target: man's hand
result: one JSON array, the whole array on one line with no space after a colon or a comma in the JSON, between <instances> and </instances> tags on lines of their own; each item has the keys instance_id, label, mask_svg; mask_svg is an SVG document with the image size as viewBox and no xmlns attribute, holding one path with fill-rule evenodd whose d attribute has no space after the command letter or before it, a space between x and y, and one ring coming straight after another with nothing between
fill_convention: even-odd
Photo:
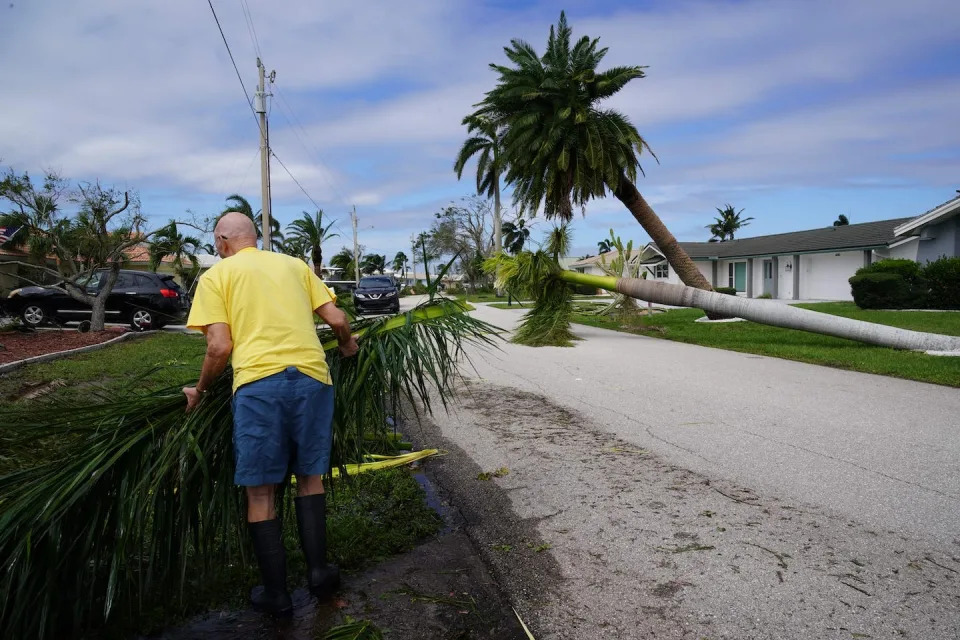
<instances>
[{"instance_id":1,"label":"man's hand","mask_svg":"<svg viewBox=\"0 0 960 640\"><path fill-rule=\"evenodd\" d=\"M182 390L187 399L186 413L190 413L199 403L201 396L196 387L184 387Z\"/></svg>"},{"instance_id":2,"label":"man's hand","mask_svg":"<svg viewBox=\"0 0 960 640\"><path fill-rule=\"evenodd\" d=\"M339 344L339 348L340 354L344 357L352 357L357 353L359 348L355 337L351 335L348 342Z\"/></svg>"}]
</instances>

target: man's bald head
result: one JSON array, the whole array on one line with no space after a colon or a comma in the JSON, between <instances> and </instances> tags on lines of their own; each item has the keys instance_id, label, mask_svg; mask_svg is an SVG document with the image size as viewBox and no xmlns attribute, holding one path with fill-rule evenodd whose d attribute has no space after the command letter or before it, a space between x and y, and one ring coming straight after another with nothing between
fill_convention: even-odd
<instances>
[{"instance_id":1,"label":"man's bald head","mask_svg":"<svg viewBox=\"0 0 960 640\"><path fill-rule=\"evenodd\" d=\"M218 251L222 257L228 257L245 248L256 247L257 235L254 223L249 217L240 212L232 211L224 214L217 223L214 233Z\"/></svg>"}]
</instances>

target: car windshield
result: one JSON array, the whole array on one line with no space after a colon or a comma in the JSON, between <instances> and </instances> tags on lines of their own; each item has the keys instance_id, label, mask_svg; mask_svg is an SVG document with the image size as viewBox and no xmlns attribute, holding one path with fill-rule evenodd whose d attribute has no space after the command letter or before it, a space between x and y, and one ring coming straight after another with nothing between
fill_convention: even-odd
<instances>
[{"instance_id":1,"label":"car windshield","mask_svg":"<svg viewBox=\"0 0 960 640\"><path fill-rule=\"evenodd\" d=\"M371 277L367 278L362 278L359 284L360 287L387 287L394 286L393 281L388 277Z\"/></svg>"}]
</instances>

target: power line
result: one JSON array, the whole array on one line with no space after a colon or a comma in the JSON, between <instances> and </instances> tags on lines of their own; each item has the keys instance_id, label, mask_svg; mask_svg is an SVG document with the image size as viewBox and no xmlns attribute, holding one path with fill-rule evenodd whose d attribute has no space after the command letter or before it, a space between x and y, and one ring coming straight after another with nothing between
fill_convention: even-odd
<instances>
[{"instance_id":1,"label":"power line","mask_svg":"<svg viewBox=\"0 0 960 640\"><path fill-rule=\"evenodd\" d=\"M318 210L323 208L313 199L298 180L297 180L286 166L271 148L271 153L287 174L297 185L304 194L314 205Z\"/></svg>"},{"instance_id":2,"label":"power line","mask_svg":"<svg viewBox=\"0 0 960 640\"><path fill-rule=\"evenodd\" d=\"M251 40L258 57L262 57L259 42L253 20L252 13L246 0L242 0L241 3Z\"/></svg>"},{"instance_id":3,"label":"power line","mask_svg":"<svg viewBox=\"0 0 960 640\"><path fill-rule=\"evenodd\" d=\"M247 102L253 116L259 127L259 122L251 98L250 98L227 40L212 3L212 0L208 0L208 4L210 8L227 51L230 59L242 88L246 102Z\"/></svg>"},{"instance_id":4,"label":"power line","mask_svg":"<svg viewBox=\"0 0 960 640\"><path fill-rule=\"evenodd\" d=\"M315 146L311 145L308 146L308 134L289 103L281 89L278 85L274 85L276 89L277 96L280 100L280 112L292 127L294 131L295 136L304 148L308 155L318 164L328 167L332 166ZM347 200L342 193L332 181L325 170L323 174L324 179L327 184L343 204L347 204ZM287 117L286 112L290 113L290 118Z\"/></svg>"}]
</instances>

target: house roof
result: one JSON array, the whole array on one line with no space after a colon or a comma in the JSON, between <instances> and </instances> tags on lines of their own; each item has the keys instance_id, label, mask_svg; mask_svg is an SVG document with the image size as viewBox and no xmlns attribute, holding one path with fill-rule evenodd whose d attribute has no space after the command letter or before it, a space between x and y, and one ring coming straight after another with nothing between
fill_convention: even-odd
<instances>
[{"instance_id":1,"label":"house roof","mask_svg":"<svg viewBox=\"0 0 960 640\"><path fill-rule=\"evenodd\" d=\"M960 214L960 194L950 200L937 206L918 216L910 219L895 228L894 234L899 237L909 234L913 235L918 231L931 224L935 224Z\"/></svg>"},{"instance_id":2,"label":"house roof","mask_svg":"<svg viewBox=\"0 0 960 640\"><path fill-rule=\"evenodd\" d=\"M755 256L864 249L888 245L896 239L894 229L912 218L899 218L895 219L830 227L712 243L706 242L683 242L679 243L691 258L697 259L748 257Z\"/></svg>"},{"instance_id":3,"label":"house roof","mask_svg":"<svg viewBox=\"0 0 960 640\"><path fill-rule=\"evenodd\" d=\"M895 219L754 237L722 242L679 242L680 247L694 260L721 259L786 254L864 249L888 245L897 240L894 230L915 218L899 218ZM661 254L655 244L651 243L645 247L631 251L631 260L639 258L645 263L660 261L651 259L652 254ZM616 250L575 262L570 267L585 267L599 263L605 255L608 262L616 256Z\"/></svg>"}]
</instances>

